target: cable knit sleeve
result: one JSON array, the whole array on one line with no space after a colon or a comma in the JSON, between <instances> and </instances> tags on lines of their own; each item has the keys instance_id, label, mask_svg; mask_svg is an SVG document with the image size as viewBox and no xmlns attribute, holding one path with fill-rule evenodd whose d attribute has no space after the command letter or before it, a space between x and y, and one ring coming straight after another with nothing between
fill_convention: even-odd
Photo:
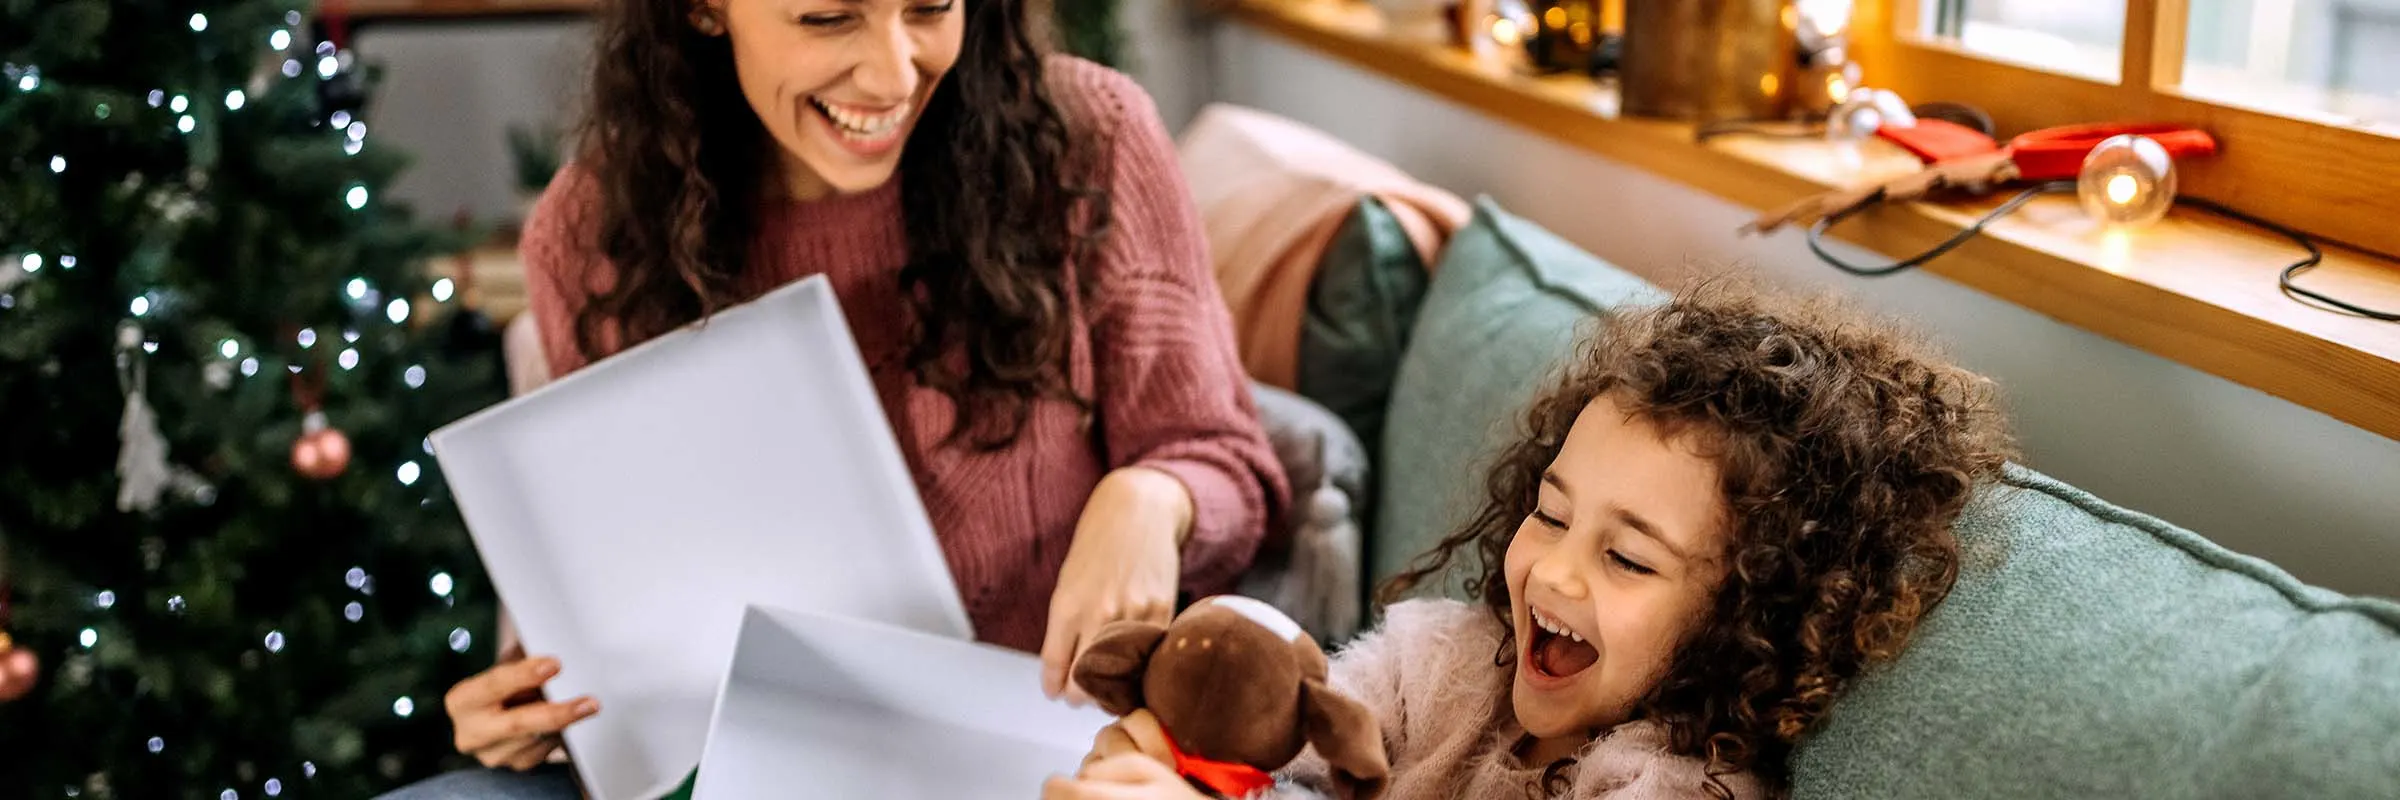
<instances>
[{"instance_id":1,"label":"cable knit sleeve","mask_svg":"<svg viewBox=\"0 0 2400 800\"><path fill-rule=\"evenodd\" d=\"M1092 336L1099 419L1109 467L1146 466L1174 475L1189 491L1196 507L1192 531L1183 553L1183 583L1195 595L1229 591L1288 502L1286 481L1259 424L1235 346L1230 315L1211 274L1200 221L1170 141L1151 99L1127 77L1083 61L1061 58L1050 63L1068 114L1105 136L1110 148L1109 229L1092 270L1095 279Z\"/></svg>"},{"instance_id":2,"label":"cable knit sleeve","mask_svg":"<svg viewBox=\"0 0 2400 800\"><path fill-rule=\"evenodd\" d=\"M533 316L552 378L580 369L588 362L576 345L574 318L597 279L610 271L599 253L596 229L597 184L590 172L571 163L557 173L529 215L518 244L524 266L528 313Z\"/></svg>"}]
</instances>

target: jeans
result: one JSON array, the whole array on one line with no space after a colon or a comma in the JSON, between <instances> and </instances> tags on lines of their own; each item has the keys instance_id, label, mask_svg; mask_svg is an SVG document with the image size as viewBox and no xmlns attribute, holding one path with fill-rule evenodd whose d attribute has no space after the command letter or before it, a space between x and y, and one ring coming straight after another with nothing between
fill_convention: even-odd
<instances>
[{"instance_id":1,"label":"jeans","mask_svg":"<svg viewBox=\"0 0 2400 800\"><path fill-rule=\"evenodd\" d=\"M545 764L531 771L522 773L500 769L469 770L450 773L397 789L380 796L377 800L582 800L570 766L563 764Z\"/></svg>"}]
</instances>

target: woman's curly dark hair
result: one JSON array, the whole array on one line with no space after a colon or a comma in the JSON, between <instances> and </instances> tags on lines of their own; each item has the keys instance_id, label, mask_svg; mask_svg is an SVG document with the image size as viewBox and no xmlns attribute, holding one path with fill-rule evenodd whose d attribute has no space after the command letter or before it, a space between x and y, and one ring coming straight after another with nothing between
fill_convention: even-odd
<instances>
[{"instance_id":1,"label":"woman's curly dark hair","mask_svg":"<svg viewBox=\"0 0 2400 800\"><path fill-rule=\"evenodd\" d=\"M1638 706L1637 715L1666 725L1677 752L1706 758L1714 774L1750 769L1780 787L1787 755L1864 667L1896 656L1926 612L1946 595L1958 571L1958 547L1949 529L1978 485L1997 474L2012 452L2010 437L1989 381L1954 366L1889 322L1865 318L1828 299L1781 299L1721 281L1702 285L1656 307L1616 313L1587 338L1558 381L1532 403L1519 439L1498 454L1479 513L1383 589L1387 601L1476 558L1468 585L1508 627L1512 603L1503 570L1511 539L1535 506L1542 473L1556 458L1577 415L1602 395L1627 414L1691 442L1718 466L1729 529L1726 571L1707 624L1682 642L1662 683Z\"/></svg>"},{"instance_id":2,"label":"woman's curly dark hair","mask_svg":"<svg viewBox=\"0 0 2400 800\"><path fill-rule=\"evenodd\" d=\"M1096 156L1079 145L1045 83L1046 28L1029 21L1027 0L977 0L962 4L964 39L958 60L930 98L904 150L898 175L910 258L897 277L911 305L908 366L922 383L948 393L957 401L950 438L990 449L1007 445L1023 428L1035 399L1053 397L1074 401L1065 372L1070 322L1067 263L1106 233L1109 197L1092 170ZM689 22L698 0L610 0L599 15L597 48L581 147L600 189L598 244L617 272L615 282L583 304L574 321L576 346L588 358L599 357L609 329L621 326L622 345L639 343L735 303L764 181L773 174L769 136L741 93L728 39L699 34Z\"/></svg>"}]
</instances>

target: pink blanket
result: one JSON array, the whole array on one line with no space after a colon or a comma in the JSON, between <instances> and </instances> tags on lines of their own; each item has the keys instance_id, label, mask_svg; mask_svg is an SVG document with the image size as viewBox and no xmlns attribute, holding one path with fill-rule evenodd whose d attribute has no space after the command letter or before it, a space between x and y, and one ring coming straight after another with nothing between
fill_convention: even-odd
<instances>
[{"instance_id":1,"label":"pink blanket","mask_svg":"<svg viewBox=\"0 0 2400 800\"><path fill-rule=\"evenodd\" d=\"M1429 269L1452 233L1469 219L1471 208L1456 195L1418 181L1390 165L1320 131L1271 114L1223 103L1206 107L1183 134L1178 153L1202 217L1221 291L1231 308L1243 364L1257 381L1287 389L1295 389L1299 340L1309 286L1325 250L1349 212L1362 196L1376 196L1395 215Z\"/></svg>"}]
</instances>

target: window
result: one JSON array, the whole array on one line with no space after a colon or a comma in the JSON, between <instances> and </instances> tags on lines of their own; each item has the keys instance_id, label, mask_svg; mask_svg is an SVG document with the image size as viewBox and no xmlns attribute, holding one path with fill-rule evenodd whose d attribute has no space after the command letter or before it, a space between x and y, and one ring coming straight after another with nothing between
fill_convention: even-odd
<instances>
[{"instance_id":1,"label":"window","mask_svg":"<svg viewBox=\"0 0 2400 800\"><path fill-rule=\"evenodd\" d=\"M2400 127L2400 0L2190 0L2182 88L2193 96L2266 110L2327 118L2328 122Z\"/></svg>"},{"instance_id":2,"label":"window","mask_svg":"<svg viewBox=\"0 0 2400 800\"><path fill-rule=\"evenodd\" d=\"M1857 0L1854 48L1868 86L1893 89L1912 102L1942 100L1969 103L1989 113L2005 137L2040 128L2091 122L2167 122L2196 125L2214 134L2222 146L2216 157L2179 166L2183 193L2212 199L2321 237L2387 255L2400 255L2400 234L2391 187L2400 186L2400 0Z\"/></svg>"},{"instance_id":3,"label":"window","mask_svg":"<svg viewBox=\"0 0 2400 800\"><path fill-rule=\"evenodd\" d=\"M2118 79L2125 18L2123 5L2085 0L1929 0L1923 34L1956 42L1965 50L2021 64L2109 81Z\"/></svg>"}]
</instances>

